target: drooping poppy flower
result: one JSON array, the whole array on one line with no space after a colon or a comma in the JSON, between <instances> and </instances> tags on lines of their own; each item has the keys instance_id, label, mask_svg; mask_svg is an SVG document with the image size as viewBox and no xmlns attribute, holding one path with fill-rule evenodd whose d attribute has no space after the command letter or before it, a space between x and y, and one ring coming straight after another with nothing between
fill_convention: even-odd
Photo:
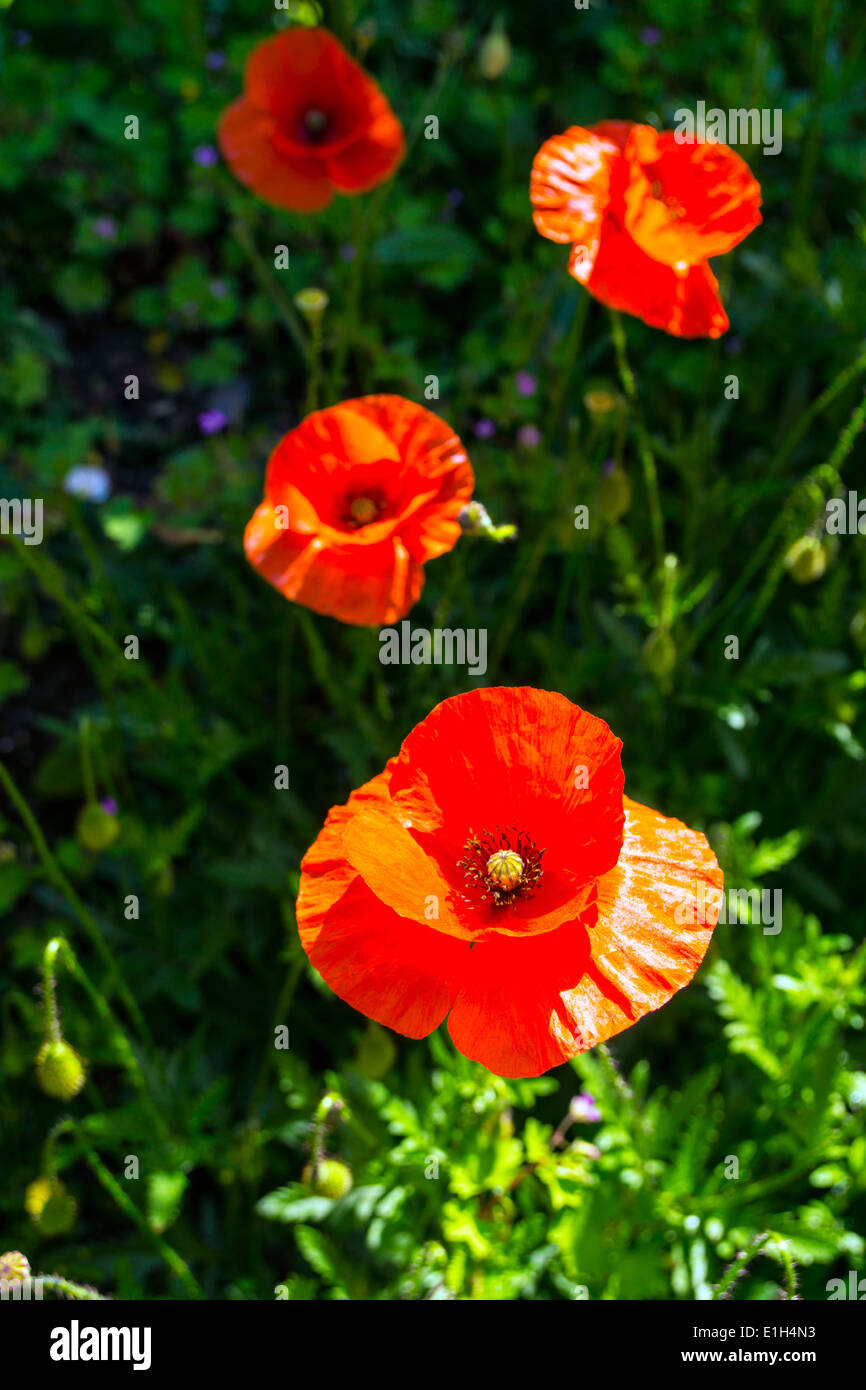
<instances>
[{"instance_id":1,"label":"drooping poppy flower","mask_svg":"<svg viewBox=\"0 0 866 1390\"><path fill-rule=\"evenodd\" d=\"M238 179L271 205L311 213L326 207L335 192L353 194L373 188L391 175L405 150L403 129L379 87L347 53L337 39L325 29L295 27L264 41L251 52L245 68L245 94L224 112L217 131L222 153Z\"/></svg>"},{"instance_id":2,"label":"drooping poppy flower","mask_svg":"<svg viewBox=\"0 0 866 1390\"><path fill-rule=\"evenodd\" d=\"M460 535L459 511L470 500L475 478L461 442L445 422L421 406L395 395L377 395L351 400L313 413L281 440L268 460L264 498L245 529L244 545L248 561L287 598L348 623L363 625L390 624L407 614L423 590L425 562L452 549Z\"/></svg>"},{"instance_id":3,"label":"drooping poppy flower","mask_svg":"<svg viewBox=\"0 0 866 1390\"><path fill-rule=\"evenodd\" d=\"M409 1037L422 1038L447 1018L452 1040L461 1052L503 1076L535 1076L618 1033L660 1006L691 979L704 955L719 913L722 873L704 836L623 796L621 744L603 721L558 695L530 688L488 688L446 699L412 731L385 770L333 811L303 861L297 911L300 939L310 960L338 996L371 1018Z\"/></svg>"},{"instance_id":4,"label":"drooping poppy flower","mask_svg":"<svg viewBox=\"0 0 866 1390\"><path fill-rule=\"evenodd\" d=\"M730 324L718 294L718 283L706 261L732 249L760 223L761 189L743 159L724 144L678 143L674 132L659 132L646 125L609 121L587 128L575 126L545 142L532 164L530 195L536 228L547 239L572 245L568 270L590 293L607 306L637 316L651 326L681 337L719 337Z\"/></svg>"}]
</instances>

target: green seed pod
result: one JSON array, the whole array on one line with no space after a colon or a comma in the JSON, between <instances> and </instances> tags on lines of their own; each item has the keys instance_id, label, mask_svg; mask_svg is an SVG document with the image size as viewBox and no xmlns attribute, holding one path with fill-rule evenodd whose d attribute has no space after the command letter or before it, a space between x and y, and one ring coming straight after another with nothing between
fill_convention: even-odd
<instances>
[{"instance_id":1,"label":"green seed pod","mask_svg":"<svg viewBox=\"0 0 866 1390\"><path fill-rule=\"evenodd\" d=\"M97 853L109 848L117 838L119 831L117 818L106 811L100 805L93 803L83 807L78 816L76 823L76 837L83 848Z\"/></svg>"},{"instance_id":2,"label":"green seed pod","mask_svg":"<svg viewBox=\"0 0 866 1390\"><path fill-rule=\"evenodd\" d=\"M394 1042L389 1032L371 1020L368 1024L358 1046L355 1059L355 1065L362 1074L372 1080L378 1080L385 1076L396 1060L397 1052Z\"/></svg>"},{"instance_id":3,"label":"green seed pod","mask_svg":"<svg viewBox=\"0 0 866 1390\"><path fill-rule=\"evenodd\" d=\"M512 52L511 46L501 20L498 20L483 41L479 53L479 70L484 78L491 81L496 80L502 76L511 62Z\"/></svg>"},{"instance_id":4,"label":"green seed pod","mask_svg":"<svg viewBox=\"0 0 866 1390\"><path fill-rule=\"evenodd\" d=\"M74 1198L67 1193L55 1193L48 1201L42 1211L38 1220L39 1228L48 1236L65 1234L74 1227L77 1216L77 1204Z\"/></svg>"},{"instance_id":5,"label":"green seed pod","mask_svg":"<svg viewBox=\"0 0 866 1390\"><path fill-rule=\"evenodd\" d=\"M663 680L672 673L676 665L677 656L675 644L667 629L660 627L650 633L643 646L642 652L644 663L648 671L659 680Z\"/></svg>"},{"instance_id":6,"label":"green seed pod","mask_svg":"<svg viewBox=\"0 0 866 1390\"><path fill-rule=\"evenodd\" d=\"M321 1099L316 1109L313 1122L318 1125L334 1123L341 1114L346 1115L345 1101L335 1092L330 1090Z\"/></svg>"},{"instance_id":7,"label":"green seed pod","mask_svg":"<svg viewBox=\"0 0 866 1390\"><path fill-rule=\"evenodd\" d=\"M0 1281L4 1280L8 1282L22 1282L30 1277L31 1272L29 1262L25 1256L19 1251L11 1251L0 1254Z\"/></svg>"},{"instance_id":8,"label":"green seed pod","mask_svg":"<svg viewBox=\"0 0 866 1390\"><path fill-rule=\"evenodd\" d=\"M42 1176L30 1183L25 1192L25 1208L35 1224L48 1235L62 1234L71 1229L75 1222L77 1211L75 1199L68 1194L63 1183L57 1178Z\"/></svg>"},{"instance_id":9,"label":"green seed pod","mask_svg":"<svg viewBox=\"0 0 866 1390\"><path fill-rule=\"evenodd\" d=\"M61 1039L55 1041L49 1040L44 1043L36 1058L36 1073L39 1086L48 1095L61 1100L68 1100L78 1094L84 1085L86 1074L86 1068L83 1058L65 1041Z\"/></svg>"},{"instance_id":10,"label":"green seed pod","mask_svg":"<svg viewBox=\"0 0 866 1390\"><path fill-rule=\"evenodd\" d=\"M353 1178L350 1168L340 1160L332 1158L324 1158L316 1165L311 1162L303 1169L302 1182L317 1194L336 1201L348 1194L353 1185Z\"/></svg>"},{"instance_id":11,"label":"green seed pod","mask_svg":"<svg viewBox=\"0 0 866 1390\"><path fill-rule=\"evenodd\" d=\"M825 573L828 557L826 548L820 539L811 535L806 535L797 539L790 547L785 557L784 563L793 581L801 585L817 581Z\"/></svg>"},{"instance_id":12,"label":"green seed pod","mask_svg":"<svg viewBox=\"0 0 866 1390\"><path fill-rule=\"evenodd\" d=\"M631 482L625 470L616 465L604 473L599 484L597 496L597 506L603 521L612 524L618 522L629 509L632 498Z\"/></svg>"}]
</instances>

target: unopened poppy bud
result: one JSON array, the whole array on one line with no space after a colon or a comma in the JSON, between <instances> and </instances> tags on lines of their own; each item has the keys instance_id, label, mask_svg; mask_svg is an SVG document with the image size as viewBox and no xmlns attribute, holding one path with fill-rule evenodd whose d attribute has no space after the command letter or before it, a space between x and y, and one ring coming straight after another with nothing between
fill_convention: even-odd
<instances>
[{"instance_id":1,"label":"unopened poppy bud","mask_svg":"<svg viewBox=\"0 0 866 1390\"><path fill-rule=\"evenodd\" d=\"M632 492L630 480L626 472L618 464L612 464L605 467L598 487L597 504L600 515L605 522L615 524L628 510L631 502Z\"/></svg>"},{"instance_id":2,"label":"unopened poppy bud","mask_svg":"<svg viewBox=\"0 0 866 1390\"><path fill-rule=\"evenodd\" d=\"M371 1020L360 1040L355 1057L355 1065L362 1074L372 1080L378 1080L385 1076L396 1060L397 1050L390 1033L379 1025Z\"/></svg>"},{"instance_id":3,"label":"unopened poppy bud","mask_svg":"<svg viewBox=\"0 0 866 1390\"><path fill-rule=\"evenodd\" d=\"M303 1170L302 1181L318 1195L323 1196L335 1201L348 1194L353 1185L353 1178L349 1166L340 1160L332 1158L324 1158L316 1164L310 1162Z\"/></svg>"},{"instance_id":4,"label":"unopened poppy bud","mask_svg":"<svg viewBox=\"0 0 866 1390\"><path fill-rule=\"evenodd\" d=\"M62 1234L70 1230L75 1223L77 1212L77 1205L73 1197L68 1194L63 1183L56 1178L40 1177L28 1186L25 1196L25 1207L31 1217L44 1233L48 1235Z\"/></svg>"},{"instance_id":5,"label":"unopened poppy bud","mask_svg":"<svg viewBox=\"0 0 866 1390\"><path fill-rule=\"evenodd\" d=\"M677 656L675 644L667 629L660 627L650 633L643 646L642 652L644 663L648 671L658 679L663 679L673 671L676 665Z\"/></svg>"},{"instance_id":6,"label":"unopened poppy bud","mask_svg":"<svg viewBox=\"0 0 866 1390\"><path fill-rule=\"evenodd\" d=\"M95 852L100 852L109 848L117 838L119 831L117 818L98 804L91 803L82 808L76 822L76 837L83 848Z\"/></svg>"},{"instance_id":7,"label":"unopened poppy bud","mask_svg":"<svg viewBox=\"0 0 866 1390\"><path fill-rule=\"evenodd\" d=\"M512 53L511 47L501 19L497 19L493 27L483 41L479 53L479 69L485 79L493 81L502 76L510 64Z\"/></svg>"},{"instance_id":8,"label":"unopened poppy bud","mask_svg":"<svg viewBox=\"0 0 866 1390\"><path fill-rule=\"evenodd\" d=\"M83 1059L64 1039L46 1041L38 1053L36 1060L36 1073L39 1086L48 1095L61 1100L68 1100L78 1094L85 1082L86 1070Z\"/></svg>"},{"instance_id":9,"label":"unopened poppy bud","mask_svg":"<svg viewBox=\"0 0 866 1390\"><path fill-rule=\"evenodd\" d=\"M19 1251L11 1251L0 1254L0 1281L15 1282L22 1282L30 1277L31 1272L29 1262L25 1256Z\"/></svg>"},{"instance_id":10,"label":"unopened poppy bud","mask_svg":"<svg viewBox=\"0 0 866 1390\"><path fill-rule=\"evenodd\" d=\"M854 616L851 621L849 629L852 641L862 653L866 654L866 608L861 608Z\"/></svg>"},{"instance_id":11,"label":"unopened poppy bud","mask_svg":"<svg viewBox=\"0 0 866 1390\"><path fill-rule=\"evenodd\" d=\"M821 540L811 535L806 535L797 539L790 547L785 557L784 564L794 582L801 584L807 584L816 581L822 577L827 567L827 551Z\"/></svg>"},{"instance_id":12,"label":"unopened poppy bud","mask_svg":"<svg viewBox=\"0 0 866 1390\"><path fill-rule=\"evenodd\" d=\"M316 1124L329 1124L334 1122L340 1114L345 1113L345 1102L336 1092L330 1091L323 1096L316 1109L314 1119Z\"/></svg>"},{"instance_id":13,"label":"unopened poppy bud","mask_svg":"<svg viewBox=\"0 0 866 1390\"><path fill-rule=\"evenodd\" d=\"M316 335L320 330L324 314L329 302L329 297L324 291L316 287L307 287L296 293L294 297L295 305L306 321L312 332Z\"/></svg>"}]
</instances>

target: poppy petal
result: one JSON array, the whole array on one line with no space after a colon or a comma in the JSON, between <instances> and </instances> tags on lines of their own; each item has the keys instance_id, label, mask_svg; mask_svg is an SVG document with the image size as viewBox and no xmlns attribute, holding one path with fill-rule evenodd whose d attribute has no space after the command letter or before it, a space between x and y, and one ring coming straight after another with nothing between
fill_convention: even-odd
<instances>
[{"instance_id":1,"label":"poppy petal","mask_svg":"<svg viewBox=\"0 0 866 1390\"><path fill-rule=\"evenodd\" d=\"M296 909L300 939L311 962L341 999L379 1023L412 1038L424 1037L442 1022L451 1005L469 945L398 916L384 907L349 866L342 849L343 831L358 806L374 805L385 796L390 772L386 771L353 794L346 805L332 810L322 831L302 862L302 881Z\"/></svg>"},{"instance_id":2,"label":"poppy petal","mask_svg":"<svg viewBox=\"0 0 866 1390\"><path fill-rule=\"evenodd\" d=\"M331 200L333 192L331 183L318 160L290 159L276 149L273 139L274 131L273 118L259 109L246 97L242 97L224 111L218 127L218 140L224 156L238 180L255 191L259 197L277 207L303 212L313 212L323 209Z\"/></svg>"},{"instance_id":3,"label":"poppy petal","mask_svg":"<svg viewBox=\"0 0 866 1390\"><path fill-rule=\"evenodd\" d=\"M706 337L717 338L728 329L729 321L718 295L718 282L707 265L672 267L650 258L612 218L606 222L599 253L586 286L591 294L609 307L638 317L650 326L684 338Z\"/></svg>"}]
</instances>

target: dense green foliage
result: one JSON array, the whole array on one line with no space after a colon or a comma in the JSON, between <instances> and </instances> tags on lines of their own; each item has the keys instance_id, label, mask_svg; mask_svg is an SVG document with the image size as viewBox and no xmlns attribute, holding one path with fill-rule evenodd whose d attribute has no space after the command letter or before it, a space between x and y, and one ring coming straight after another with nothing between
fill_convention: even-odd
<instances>
[{"instance_id":1,"label":"dense green foliage","mask_svg":"<svg viewBox=\"0 0 866 1390\"><path fill-rule=\"evenodd\" d=\"M866 1183L863 912L866 563L862 536L823 534L825 499L862 485L866 224L866 15L835 0L686 0L501 6L441 0L326 3L323 17L381 82L413 141L405 163L384 190L307 218L265 208L206 153L250 47L288 17L258 0L83 0L64 11L4 0L0 57L0 496L45 498L45 544L3 538L0 550L0 913L0 1249L116 1297L317 1298L708 1298L741 1250L754 1256L729 1292L736 1298L827 1297L827 1280L864 1266ZM610 1044L536 1081L503 1081L456 1053L444 1029L423 1043L389 1035L334 998L301 953L292 916L300 859L332 805L378 771L437 700L479 683L458 667L382 667L377 636L289 605L247 566L240 543L271 447L306 411L308 376L292 330L295 292L324 287L324 400L387 389L424 403L425 379L439 376L438 410L466 441L484 505L521 534L509 545L468 538L430 566L414 622L488 629L487 684L537 684L600 714L623 739L627 793L708 833L731 887L782 891L782 929L722 924L693 985ZM742 150L764 188L764 224L716 266L732 328L720 341L685 342L622 319L636 396L615 350L611 317L566 275L567 252L536 235L526 195L532 156L550 133L612 116L672 126L676 109L696 104L784 110L783 151ZM68 1101L42 1093L34 1076L54 970L63 1036L87 1062L86 1083ZM478 54L500 11L512 48L504 73L485 79ZM47 1173L72 1195L36 1221L24 1209L26 1186ZM81 464L108 470L111 499L80 501L62 483ZM616 520L599 489L608 458L628 474L632 501ZM574 1094L589 1090L602 1114L552 1140ZM321 1170L317 1193L303 1172L318 1151L349 1166ZM665 534L653 533L650 451L657 469ZM608 415L586 407L589 389L615 397ZM226 427L205 435L198 417L217 410ZM274 271L273 247L285 243L291 269ZM791 546L807 535L811 548L792 570ZM140 400L123 398L128 374L140 377ZM127 114L138 114L140 139L123 138ZM589 530L574 528L578 505L590 506Z\"/></svg>"}]
</instances>

